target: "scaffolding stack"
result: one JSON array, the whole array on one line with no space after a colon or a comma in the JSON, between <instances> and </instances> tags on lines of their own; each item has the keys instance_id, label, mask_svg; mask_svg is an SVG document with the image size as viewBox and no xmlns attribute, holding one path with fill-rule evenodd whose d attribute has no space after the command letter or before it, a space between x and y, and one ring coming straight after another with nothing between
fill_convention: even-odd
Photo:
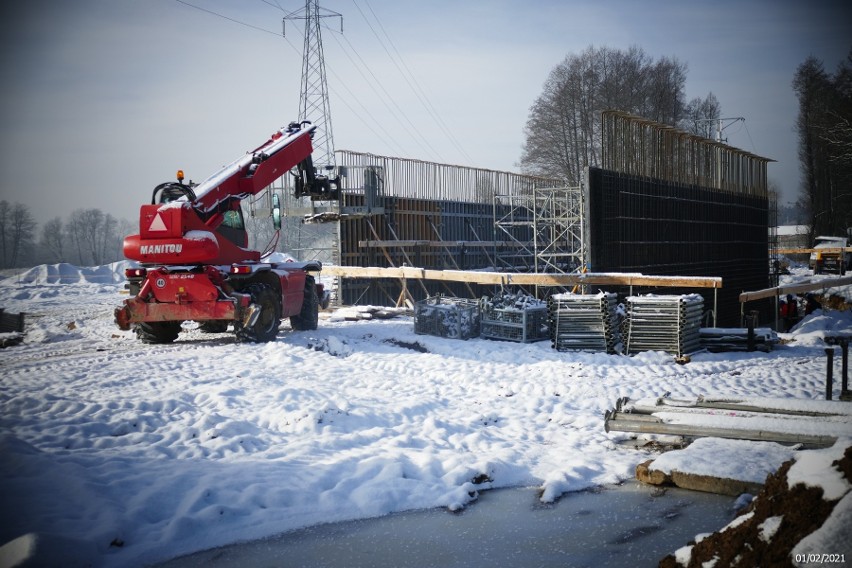
<instances>
[{"instance_id":1,"label":"scaffolding stack","mask_svg":"<svg viewBox=\"0 0 852 568\"><path fill-rule=\"evenodd\" d=\"M646 351L664 351L679 357L701 350L700 328L703 311L703 297L697 294L663 296L653 295L628 297L624 337L625 353L629 355Z\"/></svg>"},{"instance_id":2,"label":"scaffolding stack","mask_svg":"<svg viewBox=\"0 0 852 568\"><path fill-rule=\"evenodd\" d=\"M559 351L575 350L614 353L619 340L616 310L618 301L616 294L602 292L597 294L557 294L550 297L549 305L550 334L553 348Z\"/></svg>"}]
</instances>

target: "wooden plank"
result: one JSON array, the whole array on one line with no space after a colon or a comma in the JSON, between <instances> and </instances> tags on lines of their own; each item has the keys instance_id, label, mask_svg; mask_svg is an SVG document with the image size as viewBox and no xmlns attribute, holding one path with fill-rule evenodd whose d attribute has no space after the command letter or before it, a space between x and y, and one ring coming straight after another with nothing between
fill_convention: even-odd
<instances>
[{"instance_id":1,"label":"wooden plank","mask_svg":"<svg viewBox=\"0 0 852 568\"><path fill-rule=\"evenodd\" d=\"M470 241L450 240L444 241L422 240L360 240L357 245L362 248L406 247L422 246L423 247L436 247L463 246L472 248L509 247L517 248L527 246L522 244L505 241Z\"/></svg>"},{"instance_id":2,"label":"wooden plank","mask_svg":"<svg viewBox=\"0 0 852 568\"><path fill-rule=\"evenodd\" d=\"M819 280L821 281L786 286L782 286L755 291L741 293L739 297L741 303L761 299L813 291L818 290L826 290L830 288L852 284L852 275L847 277Z\"/></svg>"},{"instance_id":3,"label":"wooden plank","mask_svg":"<svg viewBox=\"0 0 852 568\"><path fill-rule=\"evenodd\" d=\"M529 285L552 286L573 286L579 284L625 286L692 288L722 288L722 278L712 277L653 276L634 273L628 274L610 273L560 274L548 274L439 270L410 267L382 268L377 267L323 266L322 275L352 278L420 279L427 280L463 282L491 285Z\"/></svg>"},{"instance_id":4,"label":"wooden plank","mask_svg":"<svg viewBox=\"0 0 852 568\"><path fill-rule=\"evenodd\" d=\"M770 249L772 253L783 254L807 254L817 252L838 254L842 252L852 252L852 247L838 247L834 248L821 248L817 249L813 248L776 248Z\"/></svg>"}]
</instances>

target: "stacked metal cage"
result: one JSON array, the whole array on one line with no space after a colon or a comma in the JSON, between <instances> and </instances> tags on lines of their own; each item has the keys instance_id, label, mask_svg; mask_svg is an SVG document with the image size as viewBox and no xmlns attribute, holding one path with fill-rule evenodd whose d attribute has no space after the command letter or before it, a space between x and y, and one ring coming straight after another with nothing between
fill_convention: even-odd
<instances>
[{"instance_id":1,"label":"stacked metal cage","mask_svg":"<svg viewBox=\"0 0 852 568\"><path fill-rule=\"evenodd\" d=\"M439 296L433 296L420 301L415 304L414 320L414 330L416 334L431 335L441 337L457 339L467 339L479 336L480 332L480 309L478 300Z\"/></svg>"},{"instance_id":2,"label":"stacked metal cage","mask_svg":"<svg viewBox=\"0 0 852 568\"><path fill-rule=\"evenodd\" d=\"M548 308L546 303L533 297L520 294L504 294L496 297L484 297L481 301L481 329L480 336L484 338L511 341L524 343L545 340L550 336L548 317Z\"/></svg>"},{"instance_id":3,"label":"stacked metal cage","mask_svg":"<svg viewBox=\"0 0 852 568\"><path fill-rule=\"evenodd\" d=\"M679 357L700 350L701 346L700 330L703 311L703 297L697 294L670 296L652 295L627 297L627 315L623 333L625 353L629 355L646 351L665 351Z\"/></svg>"},{"instance_id":4,"label":"stacked metal cage","mask_svg":"<svg viewBox=\"0 0 852 568\"><path fill-rule=\"evenodd\" d=\"M614 353L619 340L616 310L618 302L616 294L602 292L594 295L584 294L558 294L551 296L548 303L551 339L553 348L559 351L575 350Z\"/></svg>"}]
</instances>

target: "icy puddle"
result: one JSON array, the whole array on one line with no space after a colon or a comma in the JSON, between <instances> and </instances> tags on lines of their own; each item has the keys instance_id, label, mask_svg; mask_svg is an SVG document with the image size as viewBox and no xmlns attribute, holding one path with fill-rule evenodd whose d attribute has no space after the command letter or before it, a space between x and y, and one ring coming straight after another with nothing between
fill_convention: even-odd
<instances>
[{"instance_id":1,"label":"icy puddle","mask_svg":"<svg viewBox=\"0 0 852 568\"><path fill-rule=\"evenodd\" d=\"M458 514L441 509L406 512L377 518L316 526L291 532L272 538L205 551L160 564L162 568L211 567L383 567L471 567L494 566L529 567L631 567L656 566L663 557L684 545L697 534L718 530L733 518L734 498L677 489L660 490L629 481L620 487L611 487L598 491L565 494L556 504L541 505L535 488L501 489L481 493L478 501Z\"/></svg>"}]
</instances>

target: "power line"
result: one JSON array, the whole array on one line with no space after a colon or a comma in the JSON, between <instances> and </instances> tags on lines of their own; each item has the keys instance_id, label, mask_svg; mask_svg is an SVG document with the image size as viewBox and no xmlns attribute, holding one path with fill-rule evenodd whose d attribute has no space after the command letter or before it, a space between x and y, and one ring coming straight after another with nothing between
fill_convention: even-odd
<instances>
[{"instance_id":1,"label":"power line","mask_svg":"<svg viewBox=\"0 0 852 568\"><path fill-rule=\"evenodd\" d=\"M752 151L756 154L757 152L756 147L753 141L746 123L744 119L743 121L743 125L744 127L752 147Z\"/></svg>"},{"instance_id":2,"label":"power line","mask_svg":"<svg viewBox=\"0 0 852 568\"><path fill-rule=\"evenodd\" d=\"M439 158L438 162L442 160L440 153L432 147L428 140L414 124L403 109L399 105L386 89L379 78L375 75L351 43L346 39L348 45L369 74L373 77L373 81L369 81L357 65L354 60L350 59L355 67L391 114L399 123L411 133L414 140L423 151ZM402 121L393 109L391 105L401 114L407 125L403 124ZM376 85L382 91L380 92L376 89ZM421 145L421 140L425 147ZM389 105L387 101L391 101Z\"/></svg>"},{"instance_id":3,"label":"power line","mask_svg":"<svg viewBox=\"0 0 852 568\"><path fill-rule=\"evenodd\" d=\"M447 126L427 96L425 91L419 83L414 74L407 65L387 32L376 14L372 8L368 0L363 0L396 55L405 71L399 67L396 61L384 45L382 46L406 82L415 94L420 102L429 113L450 141L467 161L472 165L472 160ZM367 22L370 28L382 44L381 39L370 24ZM358 5L354 2L356 7L364 18L366 18Z\"/></svg>"},{"instance_id":4,"label":"power line","mask_svg":"<svg viewBox=\"0 0 852 568\"><path fill-rule=\"evenodd\" d=\"M185 5L224 19L237 24L262 32L277 36L280 35L276 32L269 30L241 21L235 19L191 3L184 0L176 0L177 2Z\"/></svg>"}]
</instances>

